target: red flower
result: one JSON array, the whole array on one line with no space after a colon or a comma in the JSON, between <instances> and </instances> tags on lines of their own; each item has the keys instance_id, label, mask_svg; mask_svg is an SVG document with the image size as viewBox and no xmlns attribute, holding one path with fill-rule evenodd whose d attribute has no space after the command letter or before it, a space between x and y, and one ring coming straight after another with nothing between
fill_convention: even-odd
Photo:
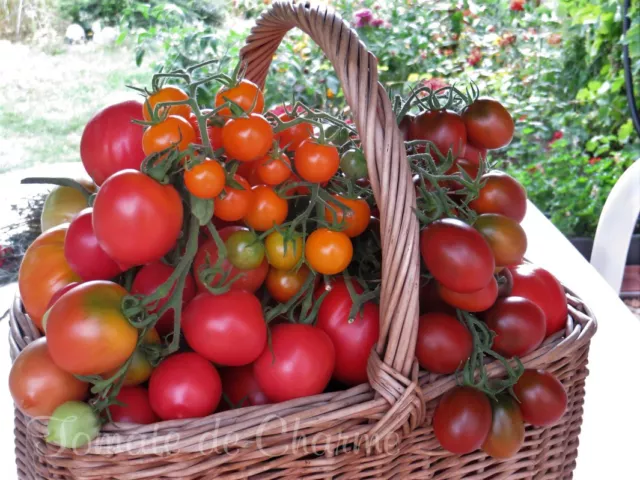
<instances>
[{"instance_id":1,"label":"red flower","mask_svg":"<svg viewBox=\"0 0 640 480\"><path fill-rule=\"evenodd\" d=\"M482 58L482 54L481 50L477 47L475 47L471 52L467 60L469 64L469 65L474 66L478 63L479 63Z\"/></svg>"},{"instance_id":2,"label":"red flower","mask_svg":"<svg viewBox=\"0 0 640 480\"><path fill-rule=\"evenodd\" d=\"M510 10L513 11L523 11L524 9L525 0L512 0L510 4Z\"/></svg>"},{"instance_id":3,"label":"red flower","mask_svg":"<svg viewBox=\"0 0 640 480\"><path fill-rule=\"evenodd\" d=\"M555 141L563 138L563 136L564 136L562 131L555 131L552 136L552 138L550 142L548 143L552 143L555 142Z\"/></svg>"},{"instance_id":4,"label":"red flower","mask_svg":"<svg viewBox=\"0 0 640 480\"><path fill-rule=\"evenodd\" d=\"M11 251L12 251L10 247L8 247L0 245L0 267L2 267Z\"/></svg>"},{"instance_id":5,"label":"red flower","mask_svg":"<svg viewBox=\"0 0 640 480\"><path fill-rule=\"evenodd\" d=\"M590 165L594 165L600 161L601 159L601 157L593 157L589 159L589 163Z\"/></svg>"},{"instance_id":6,"label":"red flower","mask_svg":"<svg viewBox=\"0 0 640 480\"><path fill-rule=\"evenodd\" d=\"M447 87L450 85L442 79L440 78L432 78L427 80L423 80L422 85L429 88L434 91L438 90L442 88Z\"/></svg>"},{"instance_id":7,"label":"red flower","mask_svg":"<svg viewBox=\"0 0 640 480\"><path fill-rule=\"evenodd\" d=\"M516 39L517 38L515 34L511 33L506 33L500 38L499 43L500 47L504 47L512 44L515 43Z\"/></svg>"}]
</instances>

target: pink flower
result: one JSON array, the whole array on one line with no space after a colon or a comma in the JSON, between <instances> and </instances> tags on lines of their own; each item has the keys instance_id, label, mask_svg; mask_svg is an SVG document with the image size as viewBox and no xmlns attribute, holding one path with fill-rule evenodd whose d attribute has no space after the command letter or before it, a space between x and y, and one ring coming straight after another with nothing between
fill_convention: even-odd
<instances>
[{"instance_id":1,"label":"pink flower","mask_svg":"<svg viewBox=\"0 0 640 480\"><path fill-rule=\"evenodd\" d=\"M433 78L431 79L427 79L423 80L422 85L429 88L434 91L438 90L442 88L447 87L450 85L443 80L444 79L438 78Z\"/></svg>"},{"instance_id":2,"label":"pink flower","mask_svg":"<svg viewBox=\"0 0 640 480\"><path fill-rule=\"evenodd\" d=\"M277 116L281 116L280 115L285 113L285 109L283 105L279 104L281 105L278 105L269 109L269 112L272 113Z\"/></svg>"},{"instance_id":3,"label":"pink flower","mask_svg":"<svg viewBox=\"0 0 640 480\"><path fill-rule=\"evenodd\" d=\"M510 10L513 11L523 11L524 9L525 0L512 0L510 4Z\"/></svg>"},{"instance_id":4,"label":"pink flower","mask_svg":"<svg viewBox=\"0 0 640 480\"><path fill-rule=\"evenodd\" d=\"M552 136L552 138L549 143L552 143L558 140L563 138L563 136L564 136L562 131L555 131Z\"/></svg>"},{"instance_id":5,"label":"pink flower","mask_svg":"<svg viewBox=\"0 0 640 480\"><path fill-rule=\"evenodd\" d=\"M482 58L482 54L481 50L477 47L475 47L471 52L467 60L469 64L469 65L474 66L478 63L479 63Z\"/></svg>"},{"instance_id":6,"label":"pink flower","mask_svg":"<svg viewBox=\"0 0 640 480\"><path fill-rule=\"evenodd\" d=\"M385 21L381 18L374 18L370 23L372 27L381 27L385 25Z\"/></svg>"},{"instance_id":7,"label":"pink flower","mask_svg":"<svg viewBox=\"0 0 640 480\"><path fill-rule=\"evenodd\" d=\"M354 16L356 20L356 27L358 28L362 26L369 25L373 19L373 13L369 8L365 8L355 11Z\"/></svg>"}]
</instances>

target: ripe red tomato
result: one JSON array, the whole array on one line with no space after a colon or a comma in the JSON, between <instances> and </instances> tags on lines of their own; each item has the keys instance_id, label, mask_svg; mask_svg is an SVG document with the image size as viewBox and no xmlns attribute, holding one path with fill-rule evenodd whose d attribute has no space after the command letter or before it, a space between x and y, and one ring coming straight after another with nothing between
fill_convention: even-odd
<instances>
[{"instance_id":1,"label":"ripe red tomato","mask_svg":"<svg viewBox=\"0 0 640 480\"><path fill-rule=\"evenodd\" d=\"M278 134L280 148L283 148L289 151L295 151L300 145L304 141L313 136L313 126L309 123L303 122L290 127L282 131ZM278 116L282 122L288 122L294 119L286 113L284 113Z\"/></svg>"},{"instance_id":2,"label":"ripe red tomato","mask_svg":"<svg viewBox=\"0 0 640 480\"><path fill-rule=\"evenodd\" d=\"M525 428L521 410L516 400L507 394L502 394L497 397L497 401L491 401L492 413L492 424L490 432L482 446L482 450L493 458L500 459L505 459L514 456L520 449L524 442L525 432Z\"/></svg>"},{"instance_id":3,"label":"ripe red tomato","mask_svg":"<svg viewBox=\"0 0 640 480\"><path fill-rule=\"evenodd\" d=\"M196 132L190 122L181 116L169 115L166 119L148 128L144 133L142 140L142 147L145 154L148 155L159 152L174 147L181 151L186 150L191 143L195 143L197 139Z\"/></svg>"},{"instance_id":4,"label":"ripe red tomato","mask_svg":"<svg viewBox=\"0 0 640 480\"><path fill-rule=\"evenodd\" d=\"M215 99L215 107L221 107L225 102L230 101L236 104L247 113L251 113L255 112L259 113L263 111L264 103L263 93L256 84L247 79L242 79L236 85L229 87L222 87L217 93ZM218 115L225 116L231 116L232 112L227 106L218 112Z\"/></svg>"},{"instance_id":5,"label":"ripe red tomato","mask_svg":"<svg viewBox=\"0 0 640 480\"><path fill-rule=\"evenodd\" d=\"M257 161L256 173L262 183L273 186L278 185L290 178L292 174L291 165L290 161L286 154L282 153L278 158L274 158L268 155L263 159Z\"/></svg>"},{"instance_id":6,"label":"ripe red tomato","mask_svg":"<svg viewBox=\"0 0 640 480\"><path fill-rule=\"evenodd\" d=\"M127 169L134 169L139 170L145 155L142 147L143 127L131 121L136 120L143 120L142 111L142 103L137 100L131 100L109 106L100 111L87 123L82 134L80 146L80 155L84 168L97 185L101 185L107 178L119 171Z\"/></svg>"},{"instance_id":7,"label":"ripe red tomato","mask_svg":"<svg viewBox=\"0 0 640 480\"><path fill-rule=\"evenodd\" d=\"M425 111L417 115L409 128L409 136L411 140L426 140L431 141L443 156L447 156L448 152L451 150L455 159L464 151L467 140L467 134L464 122L460 116L455 112L440 110L442 111ZM433 152L434 160L438 161L438 156Z\"/></svg>"},{"instance_id":8,"label":"ripe red tomato","mask_svg":"<svg viewBox=\"0 0 640 480\"><path fill-rule=\"evenodd\" d=\"M138 332L129 322L122 312L121 308L122 298L128 294L123 287L108 281L92 281L77 286L59 298L49 311L47 322L47 337L49 352L53 360L60 368L77 375L99 375L111 371L125 362L133 353L137 344Z\"/></svg>"},{"instance_id":9,"label":"ripe red tomato","mask_svg":"<svg viewBox=\"0 0 640 480\"><path fill-rule=\"evenodd\" d=\"M461 158L465 159L474 164L478 167L487 157L487 150L483 148L476 147L470 143L467 143L463 152L461 155Z\"/></svg>"},{"instance_id":10,"label":"ripe red tomato","mask_svg":"<svg viewBox=\"0 0 640 480\"><path fill-rule=\"evenodd\" d=\"M222 390L226 397L231 403L234 408L259 405L264 405L270 402L256 381L253 370L253 365L244 365L246 366L224 368L220 370L220 374L222 382Z\"/></svg>"},{"instance_id":11,"label":"ripe red tomato","mask_svg":"<svg viewBox=\"0 0 640 480\"><path fill-rule=\"evenodd\" d=\"M184 172L184 180L187 190L196 197L206 199L212 199L218 196L222 191L224 187L226 179L226 172L219 162L208 159L201 163Z\"/></svg>"},{"instance_id":12,"label":"ripe red tomato","mask_svg":"<svg viewBox=\"0 0 640 480\"><path fill-rule=\"evenodd\" d=\"M522 261L527 248L527 239L525 231L518 222L506 216L499 214L483 214L478 216L474 224L474 228L480 232L488 243L494 255L496 266L510 266L520 264Z\"/></svg>"},{"instance_id":13,"label":"ripe red tomato","mask_svg":"<svg viewBox=\"0 0 640 480\"><path fill-rule=\"evenodd\" d=\"M502 104L495 100L488 98L479 98L465 109L462 115L467 132L469 142L481 148L492 149L498 149L506 146L511 142L514 132L514 122L512 117Z\"/></svg>"},{"instance_id":14,"label":"ripe red tomato","mask_svg":"<svg viewBox=\"0 0 640 480\"><path fill-rule=\"evenodd\" d=\"M250 207L252 194L250 185L244 178L239 175L235 174L233 178L239 185L243 187L242 189L235 188L228 185L224 187L222 194L217 197L214 202L214 215L220 219L229 222L239 221L248 211Z\"/></svg>"},{"instance_id":15,"label":"ripe red tomato","mask_svg":"<svg viewBox=\"0 0 640 480\"><path fill-rule=\"evenodd\" d=\"M231 285L231 290L244 290L253 293L263 284L267 275L269 266L265 257L258 268L247 270L241 270L233 266L227 257L221 264L221 269L229 279L238 278ZM203 281L200 277L199 273L208 266L215 266L219 256L218 248L214 240L210 239L199 248L193 263L193 270L198 290L202 292L207 290ZM242 231L248 231L247 227L231 226L222 229L218 232L224 242L235 232ZM218 273L207 280L207 284L211 286L217 286L223 278L223 273ZM207 265L207 257L210 263Z\"/></svg>"},{"instance_id":16,"label":"ripe red tomato","mask_svg":"<svg viewBox=\"0 0 640 480\"><path fill-rule=\"evenodd\" d=\"M480 189L478 198L470 202L469 206L479 214L488 213L502 214L518 222L522 221L526 213L527 203L526 204L527 197L525 189L517 180L505 173L501 172L491 172L483 175L484 186Z\"/></svg>"},{"instance_id":17,"label":"ripe red tomato","mask_svg":"<svg viewBox=\"0 0 640 480\"><path fill-rule=\"evenodd\" d=\"M263 158L269 151L272 147L274 136L272 127L266 119L261 114L252 114L247 118L232 118L225 124L222 130L222 144L228 158L244 162L249 162Z\"/></svg>"},{"instance_id":18,"label":"ripe red tomato","mask_svg":"<svg viewBox=\"0 0 640 480\"><path fill-rule=\"evenodd\" d=\"M19 271L18 279L19 291L25 310L38 328L42 330L42 320L47 310L52 297L62 288L71 283L80 282L81 278L72 270L64 255L64 244L68 226L64 224L47 231L40 235L29 247L25 253Z\"/></svg>"},{"instance_id":19,"label":"ripe red tomato","mask_svg":"<svg viewBox=\"0 0 640 480\"><path fill-rule=\"evenodd\" d=\"M304 264L297 270L281 270L271 267L266 277L265 285L270 295L278 302L285 303L298 293L304 285L310 273L309 269Z\"/></svg>"},{"instance_id":20,"label":"ripe red tomato","mask_svg":"<svg viewBox=\"0 0 640 480\"><path fill-rule=\"evenodd\" d=\"M348 317L353 304L349 291L344 281L341 277L333 283L330 291L323 301L318 312L316 327L327 333L334 345L336 359L333 378L347 385L357 385L368 382L367 364L370 353L379 336L379 306L372 302L366 302L352 320ZM353 286L356 293L362 293L363 289L354 281Z\"/></svg>"},{"instance_id":21,"label":"ripe red tomato","mask_svg":"<svg viewBox=\"0 0 640 480\"><path fill-rule=\"evenodd\" d=\"M312 269L321 274L326 275L334 275L343 272L349 265L353 256L353 246L349 237L344 232L337 232L324 228L319 228L310 234L307 239L305 249L305 254L307 263Z\"/></svg>"},{"instance_id":22,"label":"ripe red tomato","mask_svg":"<svg viewBox=\"0 0 640 480\"><path fill-rule=\"evenodd\" d=\"M175 270L175 268L160 261L154 261L142 267L135 276L131 289L131 294L147 296L152 294L164 283L168 280ZM159 318L155 326L156 329L160 335L164 336L174 331L174 312L171 308ZM196 286L192 275L187 275L182 295L182 303L183 309L196 294ZM175 285L167 295L157 302L154 307L149 309L149 313L154 313L161 309L165 304L174 291Z\"/></svg>"},{"instance_id":23,"label":"ripe red tomato","mask_svg":"<svg viewBox=\"0 0 640 480\"><path fill-rule=\"evenodd\" d=\"M542 343L545 335L545 316L541 308L529 300L521 297L513 296L499 299L495 304L485 315L485 320L489 329L496 333L493 344L493 349L508 358L515 356L520 357L532 352Z\"/></svg>"},{"instance_id":24,"label":"ripe red tomato","mask_svg":"<svg viewBox=\"0 0 640 480\"><path fill-rule=\"evenodd\" d=\"M344 223L345 227L341 231L351 238L352 238L364 233L369 225L371 215L371 211L367 202L360 198L350 198L336 194L331 195L337 202L330 202L336 213L325 207L325 219L329 222L339 224ZM342 212L344 207L350 208L350 211Z\"/></svg>"},{"instance_id":25,"label":"ripe red tomato","mask_svg":"<svg viewBox=\"0 0 640 480\"><path fill-rule=\"evenodd\" d=\"M450 314L438 312L430 312L420 317L417 337L416 356L421 367L431 372L441 374L450 374L463 367L465 362L471 355L473 347L473 342L471 334L466 327Z\"/></svg>"},{"instance_id":26,"label":"ripe red tomato","mask_svg":"<svg viewBox=\"0 0 640 480\"><path fill-rule=\"evenodd\" d=\"M487 286L477 291L468 293L462 293L456 292L438 283L438 294L445 302L454 307L471 312L480 312L488 309L494 304L498 296L498 285L496 280L493 276Z\"/></svg>"},{"instance_id":27,"label":"ripe red tomato","mask_svg":"<svg viewBox=\"0 0 640 480\"><path fill-rule=\"evenodd\" d=\"M49 417L57 407L66 402L74 400L83 401L89 390L89 384L79 380L71 374L58 367L53 361L48 350L46 337L42 337L27 345L23 351L19 354L12 366L9 376L9 389L15 405L25 414L31 417Z\"/></svg>"},{"instance_id":28,"label":"ripe red tomato","mask_svg":"<svg viewBox=\"0 0 640 480\"><path fill-rule=\"evenodd\" d=\"M526 422L539 427L549 426L557 423L564 414L567 408L568 402L567 394L562 384L553 374L542 370L529 370L525 371L513 388L514 393L520 404L523 418Z\"/></svg>"},{"instance_id":29,"label":"ripe red tomato","mask_svg":"<svg viewBox=\"0 0 640 480\"><path fill-rule=\"evenodd\" d=\"M171 250L181 232L183 217L183 206L179 194L173 186L161 184L141 172L130 170L125 170L114 175L107 180L100 189L94 203L93 216L93 225L96 236L100 245L110 257L120 264L127 267L144 264L160 259Z\"/></svg>"},{"instance_id":30,"label":"ripe red tomato","mask_svg":"<svg viewBox=\"0 0 640 480\"><path fill-rule=\"evenodd\" d=\"M545 338L565 328L567 320L568 312L567 301L563 287L553 275L545 269L529 264L523 264L515 267L510 267L513 279L513 287L510 295L517 296L526 298L539 306L544 311L546 322L546 329Z\"/></svg>"},{"instance_id":31,"label":"ripe red tomato","mask_svg":"<svg viewBox=\"0 0 640 480\"><path fill-rule=\"evenodd\" d=\"M173 354L163 360L154 371L149 382L149 396L152 409L162 420L167 420L204 417L214 412L220 401L222 390L220 377L215 367L208 361L196 353L189 352Z\"/></svg>"},{"instance_id":32,"label":"ripe red tomato","mask_svg":"<svg viewBox=\"0 0 640 480\"><path fill-rule=\"evenodd\" d=\"M44 232L55 226L72 221L78 213L89 206L87 198L78 190L72 187L60 186L55 186L47 196L41 214L41 231ZM82 179L75 179L92 193L96 191L96 186L93 182Z\"/></svg>"},{"instance_id":33,"label":"ripe red tomato","mask_svg":"<svg viewBox=\"0 0 640 480\"><path fill-rule=\"evenodd\" d=\"M456 387L442 397L434 413L433 424L435 435L441 445L444 449L456 454L467 454L479 449L483 444L491 429L492 423L492 414L490 402L484 393L470 387Z\"/></svg>"},{"instance_id":34,"label":"ripe red tomato","mask_svg":"<svg viewBox=\"0 0 640 480\"><path fill-rule=\"evenodd\" d=\"M272 187L265 185L258 185L251 188L251 199L248 211L244 217L244 222L252 229L258 231L265 231L275 226L281 224L286 220L288 213L288 202L277 194Z\"/></svg>"},{"instance_id":35,"label":"ripe red tomato","mask_svg":"<svg viewBox=\"0 0 640 480\"><path fill-rule=\"evenodd\" d=\"M118 422L140 424L150 424L159 421L159 419L152 409L149 399L149 394L146 388L138 386L131 386L129 387L122 387L115 399L123 405L114 404L108 407L113 422Z\"/></svg>"},{"instance_id":36,"label":"ripe red tomato","mask_svg":"<svg viewBox=\"0 0 640 480\"><path fill-rule=\"evenodd\" d=\"M304 180L309 182L320 183L327 182L337 173L340 163L340 159L338 150L335 146L327 144L319 144L316 139L311 138L302 142L296 150L294 158L294 166L299 176Z\"/></svg>"},{"instance_id":37,"label":"ripe red tomato","mask_svg":"<svg viewBox=\"0 0 640 480\"><path fill-rule=\"evenodd\" d=\"M179 87L168 85L149 95L145 102L142 111L145 122L151 120L151 115L154 111L157 104L164 102L172 102L188 100L189 96ZM180 105L166 106L158 108L157 114L160 119L167 115L176 115L188 119L192 113L188 104Z\"/></svg>"},{"instance_id":38,"label":"ripe red tomato","mask_svg":"<svg viewBox=\"0 0 640 480\"><path fill-rule=\"evenodd\" d=\"M239 366L251 363L260 355L266 346L267 336L267 329L260 302L256 296L249 292L233 290L220 295L213 295L209 293L199 293L189 304L184 311L182 319L182 327L185 338L190 347L205 358L217 364L228 366Z\"/></svg>"},{"instance_id":39,"label":"ripe red tomato","mask_svg":"<svg viewBox=\"0 0 640 480\"><path fill-rule=\"evenodd\" d=\"M68 291L72 289L76 286L82 284L79 282L73 282L66 285L60 289L55 292L51 298L47 306L48 311L55 303L58 299ZM46 331L46 323L43 317L43 330ZM45 316L46 318L46 313Z\"/></svg>"},{"instance_id":40,"label":"ripe red tomato","mask_svg":"<svg viewBox=\"0 0 640 480\"><path fill-rule=\"evenodd\" d=\"M482 235L470 226L459 220L449 218L435 221L422 230L421 237L421 254L426 266L438 282L455 292L468 293L479 290L487 286L492 278L495 267L494 257L490 247Z\"/></svg>"},{"instance_id":41,"label":"ripe red tomato","mask_svg":"<svg viewBox=\"0 0 640 480\"><path fill-rule=\"evenodd\" d=\"M272 402L281 402L297 398L319 394L325 389L331 377L335 364L335 351L331 340L325 332L309 325L301 324L277 324L271 330L271 347L267 346L254 364L254 375L261 389Z\"/></svg>"},{"instance_id":42,"label":"ripe red tomato","mask_svg":"<svg viewBox=\"0 0 640 480\"><path fill-rule=\"evenodd\" d=\"M123 271L119 266L102 248L99 244L92 225L93 209L87 208L78 214L69 226L64 243L64 249L65 257L71 267L84 281L97 280L109 280Z\"/></svg>"}]
</instances>

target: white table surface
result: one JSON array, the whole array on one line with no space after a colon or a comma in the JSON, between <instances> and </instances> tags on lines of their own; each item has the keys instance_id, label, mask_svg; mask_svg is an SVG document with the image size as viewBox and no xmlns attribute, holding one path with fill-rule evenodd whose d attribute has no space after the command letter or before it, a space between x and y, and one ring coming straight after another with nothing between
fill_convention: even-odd
<instances>
[{"instance_id":1,"label":"white table surface","mask_svg":"<svg viewBox=\"0 0 640 480\"><path fill-rule=\"evenodd\" d=\"M575 476L576 480L627 479L640 478L637 447L640 443L636 438L640 428L640 415L637 404L640 393L640 384L633 370L637 357L636 353L640 340L640 322L630 312L608 285L560 232L531 204L523 225L528 234L529 244L527 256L531 261L550 270L564 283L569 286L591 307L599 322L598 331L592 342L589 358L590 375L587 380L584 421ZM14 463L13 430L13 408L6 384L10 366L7 341L8 323L6 319L0 322L0 376L2 384L0 393L0 437L0 464L3 468L1 478L5 480L16 480L15 471L11 468ZM15 284L0 288L0 312L9 305L15 290Z\"/></svg>"}]
</instances>

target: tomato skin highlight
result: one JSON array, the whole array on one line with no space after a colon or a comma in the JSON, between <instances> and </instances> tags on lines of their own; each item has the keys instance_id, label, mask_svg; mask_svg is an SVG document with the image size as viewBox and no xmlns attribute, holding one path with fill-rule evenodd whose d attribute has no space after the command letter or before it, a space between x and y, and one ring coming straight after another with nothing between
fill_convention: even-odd
<instances>
[{"instance_id":1,"label":"tomato skin highlight","mask_svg":"<svg viewBox=\"0 0 640 480\"><path fill-rule=\"evenodd\" d=\"M496 333L492 348L498 353L509 358L516 356L521 357L534 351L544 340L546 323L544 313L540 307L529 300L521 297L511 296L498 300L493 307L485 313L485 320L489 329Z\"/></svg>"},{"instance_id":2,"label":"tomato skin highlight","mask_svg":"<svg viewBox=\"0 0 640 480\"><path fill-rule=\"evenodd\" d=\"M478 450L487 438L491 429L491 405L485 394L471 387L456 387L441 398L433 417L433 429L440 444L445 450L462 455Z\"/></svg>"},{"instance_id":3,"label":"tomato skin highlight","mask_svg":"<svg viewBox=\"0 0 640 480\"><path fill-rule=\"evenodd\" d=\"M335 146L319 144L315 139L308 139L301 143L295 152L294 161L294 165L299 176L304 180L315 183L322 183L327 182L337 173L340 163L340 159L338 150Z\"/></svg>"},{"instance_id":4,"label":"tomato skin highlight","mask_svg":"<svg viewBox=\"0 0 640 480\"><path fill-rule=\"evenodd\" d=\"M127 169L134 169L139 170L145 155L142 146L142 140L144 131L142 126L131 122L135 120L143 120L142 111L142 103L137 100L131 100L108 106L100 111L87 123L82 134L80 145L80 155L84 168L97 185L102 185L107 178L119 171Z\"/></svg>"},{"instance_id":5,"label":"tomato skin highlight","mask_svg":"<svg viewBox=\"0 0 640 480\"><path fill-rule=\"evenodd\" d=\"M104 183L95 199L93 213L93 227L99 244L110 257L121 265L130 266L140 265L158 260L168 253L174 245L181 232L183 220L183 207L181 198L173 186L161 184L141 172L130 170L125 170L112 176Z\"/></svg>"},{"instance_id":6,"label":"tomato skin highlight","mask_svg":"<svg viewBox=\"0 0 640 480\"><path fill-rule=\"evenodd\" d=\"M493 458L500 459L504 459L512 457L520 450L524 442L525 432L525 428L521 410L516 400L508 394L500 394L497 401L491 401L492 413L492 424L490 432L482 446L482 450Z\"/></svg>"},{"instance_id":7,"label":"tomato skin highlight","mask_svg":"<svg viewBox=\"0 0 640 480\"><path fill-rule=\"evenodd\" d=\"M421 252L424 263L436 280L449 289L461 293L468 293L480 290L489 284L495 268L495 261L489 245L479 232L460 220L448 218L434 221L421 231Z\"/></svg>"},{"instance_id":8,"label":"tomato skin highlight","mask_svg":"<svg viewBox=\"0 0 640 480\"><path fill-rule=\"evenodd\" d=\"M158 417L153 411L150 404L148 392L146 388L137 386L124 386L120 391L115 399L125 405L112 405L108 408L113 421L118 422L140 424L150 424L159 421Z\"/></svg>"},{"instance_id":9,"label":"tomato skin highlight","mask_svg":"<svg viewBox=\"0 0 640 480\"><path fill-rule=\"evenodd\" d=\"M233 118L226 122L222 130L222 144L226 154L229 158L243 162L250 162L264 157L271 149L274 137L273 129L267 120L261 114L250 114L249 118Z\"/></svg>"},{"instance_id":10,"label":"tomato skin highlight","mask_svg":"<svg viewBox=\"0 0 640 480\"><path fill-rule=\"evenodd\" d=\"M237 367L227 367L220 370L220 374L222 382L222 389L225 395L235 408L259 405L265 405L270 402L256 381L253 370L253 364Z\"/></svg>"},{"instance_id":11,"label":"tomato skin highlight","mask_svg":"<svg viewBox=\"0 0 640 480\"><path fill-rule=\"evenodd\" d=\"M489 149L498 149L507 146L512 140L515 128L513 119L507 110L498 101L488 98L479 98L466 108L462 115L467 133L469 142L479 147Z\"/></svg>"},{"instance_id":12,"label":"tomato skin highlight","mask_svg":"<svg viewBox=\"0 0 640 480\"><path fill-rule=\"evenodd\" d=\"M228 366L239 366L246 365L254 361L264 350L267 340L267 329L260 302L256 296L248 292L233 290L220 295L213 295L209 293L200 293L191 301L183 313L182 322L182 327L185 338L191 348L208 360L217 364Z\"/></svg>"},{"instance_id":13,"label":"tomato skin highlight","mask_svg":"<svg viewBox=\"0 0 640 480\"><path fill-rule=\"evenodd\" d=\"M498 285L496 279L492 278L487 286L477 291L468 293L460 293L449 289L438 283L438 294L446 303L454 307L471 312L480 312L489 309L495 302L498 297Z\"/></svg>"},{"instance_id":14,"label":"tomato skin highlight","mask_svg":"<svg viewBox=\"0 0 640 480\"><path fill-rule=\"evenodd\" d=\"M527 238L524 230L519 223L512 219L503 215L497 214L481 214L476 220L473 227L481 233L491 248L494 255L496 266L510 266L520 264L522 261L527 248Z\"/></svg>"},{"instance_id":15,"label":"tomato skin highlight","mask_svg":"<svg viewBox=\"0 0 640 480\"><path fill-rule=\"evenodd\" d=\"M277 324L271 330L271 349L267 346L254 364L254 375L261 389L273 403L277 403L297 398L319 394L325 389L331 377L335 363L335 350L330 338L325 332L309 325L299 324Z\"/></svg>"},{"instance_id":16,"label":"tomato skin highlight","mask_svg":"<svg viewBox=\"0 0 640 480\"><path fill-rule=\"evenodd\" d=\"M419 317L419 323L416 350L416 356L421 367L431 372L441 374L450 374L463 367L465 362L471 355L473 347L473 340L469 331L453 316L447 313L435 312L429 312Z\"/></svg>"},{"instance_id":17,"label":"tomato skin highlight","mask_svg":"<svg viewBox=\"0 0 640 480\"><path fill-rule=\"evenodd\" d=\"M469 206L479 214L492 213L504 215L514 220L519 223L524 219L527 207L527 195L523 186L515 179L509 175L503 172L494 171L483 175L481 179L484 183L479 192L479 196L470 202Z\"/></svg>"},{"instance_id":18,"label":"tomato skin highlight","mask_svg":"<svg viewBox=\"0 0 640 480\"><path fill-rule=\"evenodd\" d=\"M208 361L196 353L189 352L173 354L163 360L154 371L149 382L149 396L152 409L162 420L168 420L204 417L214 412L220 401L222 390L220 377L215 367Z\"/></svg>"},{"instance_id":19,"label":"tomato skin highlight","mask_svg":"<svg viewBox=\"0 0 640 480\"><path fill-rule=\"evenodd\" d=\"M306 240L305 253L307 263L312 269L321 274L328 275L334 275L343 272L349 265L353 256L353 246L349 237L344 232L337 232L324 228L319 228L310 234Z\"/></svg>"},{"instance_id":20,"label":"tomato skin highlight","mask_svg":"<svg viewBox=\"0 0 640 480\"><path fill-rule=\"evenodd\" d=\"M126 289L110 281L93 281L79 285L66 293L57 301L49 311L47 323L47 337L49 352L53 360L60 368L77 375L99 375L112 370L123 364L135 350L138 338L138 333L121 311L122 298L127 295Z\"/></svg>"},{"instance_id":21,"label":"tomato skin highlight","mask_svg":"<svg viewBox=\"0 0 640 480\"><path fill-rule=\"evenodd\" d=\"M553 425L559 421L567 410L568 400L567 394L561 382L551 373L541 370L533 370L527 369L513 387L514 394L520 403L523 419L532 425L542 427Z\"/></svg>"},{"instance_id":22,"label":"tomato skin highlight","mask_svg":"<svg viewBox=\"0 0 640 480\"><path fill-rule=\"evenodd\" d=\"M74 400L81 401L86 397L89 391L89 384L79 380L71 374L58 367L53 361L49 353L46 338L42 337L27 345L20 353L12 365L9 377L9 389L16 407L23 413L31 417L49 417L57 407L68 401Z\"/></svg>"}]
</instances>

